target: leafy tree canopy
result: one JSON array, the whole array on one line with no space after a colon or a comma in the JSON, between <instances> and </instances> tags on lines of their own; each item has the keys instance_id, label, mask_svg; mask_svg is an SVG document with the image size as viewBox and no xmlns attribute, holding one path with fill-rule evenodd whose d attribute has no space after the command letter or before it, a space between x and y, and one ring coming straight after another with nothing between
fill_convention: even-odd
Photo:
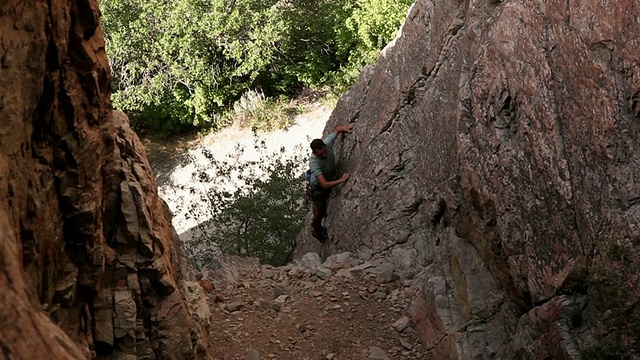
<instances>
[{"instance_id":1,"label":"leafy tree canopy","mask_svg":"<svg viewBox=\"0 0 640 360\"><path fill-rule=\"evenodd\" d=\"M303 87L333 86L342 90L352 83L362 66L374 62L381 48L391 40L403 21L411 0L287 0L101 0L102 19L113 76L113 105L129 113L134 126L167 133L192 126L217 128L224 125L224 111L249 90L262 90L269 97L291 94Z\"/></svg>"}]
</instances>

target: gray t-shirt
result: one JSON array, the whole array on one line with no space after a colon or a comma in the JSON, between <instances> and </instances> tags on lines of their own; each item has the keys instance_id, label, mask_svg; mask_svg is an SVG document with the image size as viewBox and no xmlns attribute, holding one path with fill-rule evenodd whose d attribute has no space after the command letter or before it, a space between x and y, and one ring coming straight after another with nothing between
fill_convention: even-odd
<instances>
[{"instance_id":1,"label":"gray t-shirt","mask_svg":"<svg viewBox=\"0 0 640 360\"><path fill-rule=\"evenodd\" d=\"M312 154L309 161L309 167L312 174L311 179L311 183L314 188L321 188L317 178L319 175L323 175L327 181L331 181L336 180L337 170L335 161L335 157L333 149L333 145L337 135L332 133L323 140L327 148L327 156L325 159L321 159Z\"/></svg>"}]
</instances>

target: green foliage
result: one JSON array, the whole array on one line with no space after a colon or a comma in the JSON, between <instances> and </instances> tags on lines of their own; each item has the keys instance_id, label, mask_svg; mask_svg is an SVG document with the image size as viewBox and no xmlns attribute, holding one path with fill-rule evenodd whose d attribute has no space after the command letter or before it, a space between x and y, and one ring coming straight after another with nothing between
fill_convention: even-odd
<instances>
[{"instance_id":1,"label":"green foliage","mask_svg":"<svg viewBox=\"0 0 640 360\"><path fill-rule=\"evenodd\" d=\"M346 20L338 35L338 54L346 59L339 74L342 79L338 84L344 90L353 83L364 66L375 63L380 52L394 37L405 19L406 13L413 1L409 0L396 0L392 1L378 0L360 0L353 2L351 15Z\"/></svg>"},{"instance_id":2,"label":"green foliage","mask_svg":"<svg viewBox=\"0 0 640 360\"><path fill-rule=\"evenodd\" d=\"M113 105L132 114L132 118L143 126L149 127L154 123L171 123L203 127L210 126L216 128L222 126L220 114L225 107L245 91L260 72L264 70L276 51L282 35L278 30L283 27L283 20L273 2L255 1L237 1L233 5L223 0L181 0L177 1L155 0L103 0L101 4L103 12L102 22L105 30L107 51L110 58L114 81ZM161 127L171 130L176 125Z\"/></svg>"},{"instance_id":3,"label":"green foliage","mask_svg":"<svg viewBox=\"0 0 640 360\"><path fill-rule=\"evenodd\" d=\"M255 132L266 132L286 128L293 124L294 116L299 113L299 109L290 107L285 99L274 100L266 98L263 92L253 91L247 91L239 100L234 103L232 109L226 114L229 118L229 122L237 122L244 127L252 129Z\"/></svg>"},{"instance_id":4,"label":"green foliage","mask_svg":"<svg viewBox=\"0 0 640 360\"><path fill-rule=\"evenodd\" d=\"M284 79L288 76L294 79L294 83L310 87L319 86L328 82L334 72L338 71L347 58L339 58L337 53L338 43L338 33L345 23L351 13L350 3L354 0L295 0L290 2L291 7L283 7L283 14L289 27L287 31L287 41L283 48L283 56L276 61L274 66Z\"/></svg>"},{"instance_id":5,"label":"green foliage","mask_svg":"<svg viewBox=\"0 0 640 360\"><path fill-rule=\"evenodd\" d=\"M380 49L392 39L403 20L410 0L291 0L287 2L268 0L101 0L102 22L113 75L113 104L130 115L134 127L166 132L195 127L216 129L225 125L229 117L222 115L248 90L262 90L268 98L291 94L303 87L318 87L331 84L342 90L354 80L363 65L374 62Z\"/></svg>"},{"instance_id":6,"label":"green foliage","mask_svg":"<svg viewBox=\"0 0 640 360\"><path fill-rule=\"evenodd\" d=\"M238 186L234 189L228 186L214 186L203 195L200 203L191 208L191 215L200 218L205 214L210 220L199 225L199 235L187 243L187 249L200 267L207 267L212 258L213 249L218 249L227 254L253 256L259 258L262 262L278 266L283 264L288 260L296 245L295 239L301 227L303 218L307 211L304 199L303 159L300 148L297 155L291 158L283 158L284 150L268 155L264 143L255 145L260 155L258 160L241 161L243 151L238 148L232 158L226 161L217 161L211 153L205 153L209 163L199 168L193 175L194 181L209 183L219 178L232 179Z\"/></svg>"},{"instance_id":7,"label":"green foliage","mask_svg":"<svg viewBox=\"0 0 640 360\"><path fill-rule=\"evenodd\" d=\"M330 93L320 98L320 100L322 104L326 107L330 109L334 109L336 106L339 99L339 97L334 93Z\"/></svg>"}]
</instances>

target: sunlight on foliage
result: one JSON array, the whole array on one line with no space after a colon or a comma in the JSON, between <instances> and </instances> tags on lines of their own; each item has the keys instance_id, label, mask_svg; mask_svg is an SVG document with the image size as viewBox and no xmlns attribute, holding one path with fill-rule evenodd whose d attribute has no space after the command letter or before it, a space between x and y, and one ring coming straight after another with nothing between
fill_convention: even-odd
<instances>
[{"instance_id":1,"label":"sunlight on foliage","mask_svg":"<svg viewBox=\"0 0 640 360\"><path fill-rule=\"evenodd\" d=\"M340 93L352 83L363 66L375 62L381 48L394 37L404 18L411 2L406 0L296 0L285 2L273 0L174 0L102 0L100 4L107 51L110 61L113 79L113 106L128 113L135 128L170 133L183 129L200 128L218 129L226 125L229 118L225 113L248 91L260 91L269 99L290 96L305 87L333 86Z\"/></svg>"},{"instance_id":2,"label":"sunlight on foliage","mask_svg":"<svg viewBox=\"0 0 640 360\"><path fill-rule=\"evenodd\" d=\"M266 98L262 91L251 90L243 94L239 100L234 103L231 109L226 114L229 118L229 122L237 122L243 127L248 128L255 132L268 132L287 128L293 124L295 115L300 113L299 107L291 107L286 99L280 99L274 100Z\"/></svg>"}]
</instances>

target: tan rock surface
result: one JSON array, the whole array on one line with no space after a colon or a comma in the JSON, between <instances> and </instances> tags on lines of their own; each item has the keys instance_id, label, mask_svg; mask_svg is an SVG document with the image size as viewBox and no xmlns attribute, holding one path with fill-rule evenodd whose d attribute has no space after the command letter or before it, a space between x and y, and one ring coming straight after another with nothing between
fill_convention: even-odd
<instances>
[{"instance_id":1,"label":"tan rock surface","mask_svg":"<svg viewBox=\"0 0 640 360\"><path fill-rule=\"evenodd\" d=\"M177 285L175 239L164 204L158 197L155 182L143 148L124 114L111 112L109 95L109 72L96 2L91 0L72 1L62 0L26 2L10 0L0 3L0 200L1 245L0 252L2 325L0 329L0 343L4 357L13 359L70 358L170 357L176 359L193 358L205 351Z\"/></svg>"}]
</instances>

